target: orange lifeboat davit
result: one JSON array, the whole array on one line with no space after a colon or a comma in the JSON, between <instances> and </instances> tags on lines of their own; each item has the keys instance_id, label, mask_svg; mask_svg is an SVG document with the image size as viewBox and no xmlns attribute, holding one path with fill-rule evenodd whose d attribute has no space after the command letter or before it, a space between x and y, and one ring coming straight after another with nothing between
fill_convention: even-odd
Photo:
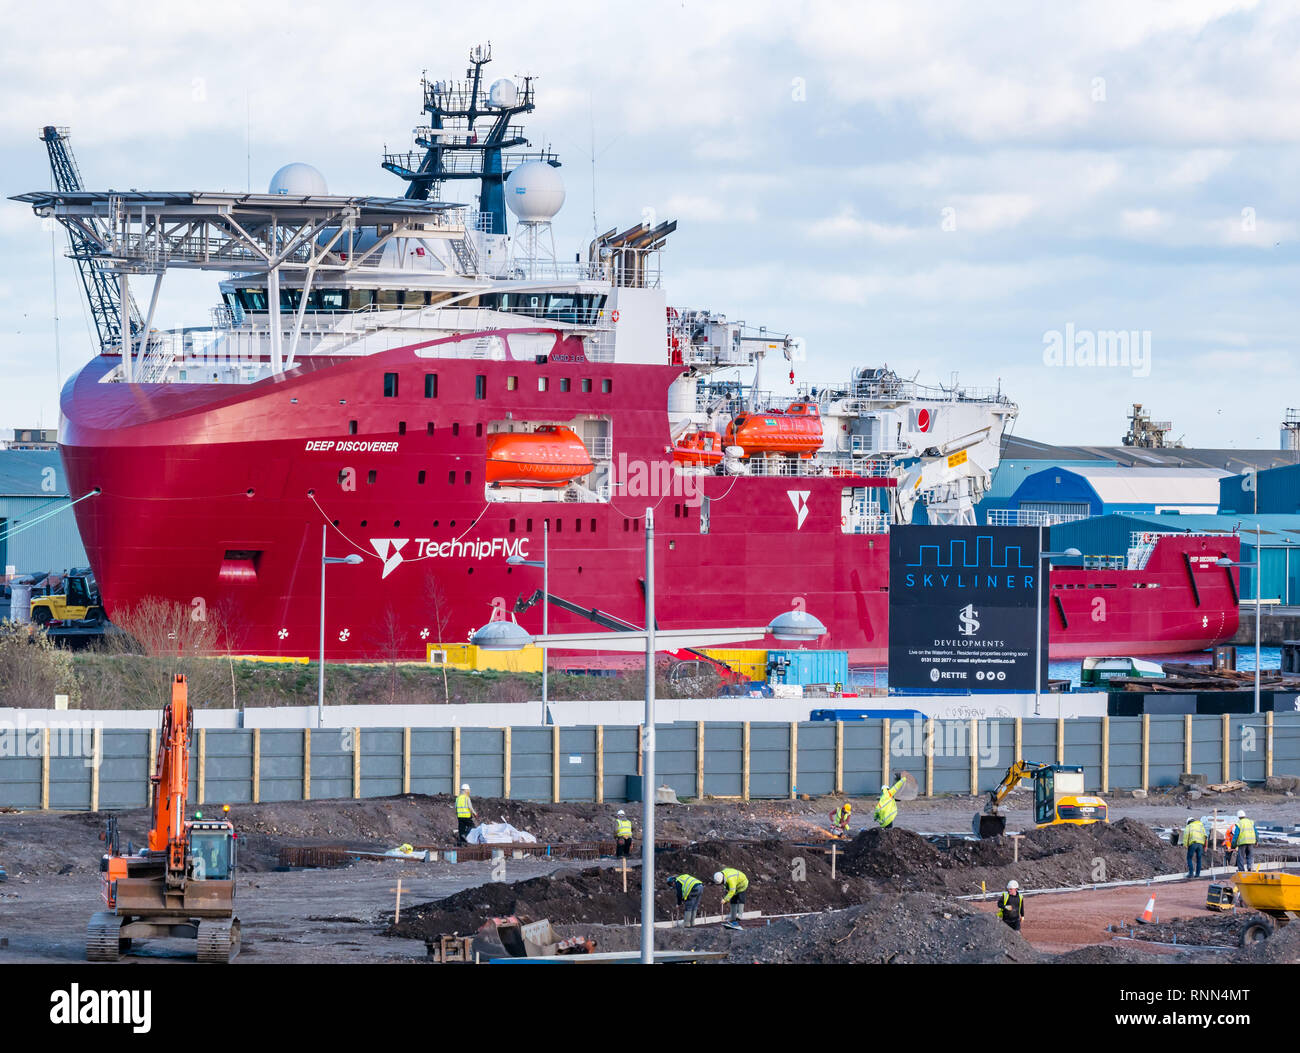
<instances>
[{"instance_id":1,"label":"orange lifeboat davit","mask_svg":"<svg viewBox=\"0 0 1300 1053\"><path fill-rule=\"evenodd\" d=\"M823 428L817 403L801 402L792 404L784 411L746 412L738 414L727 426L724 445L742 447L745 456L769 453L796 454L809 457L821 448L823 441Z\"/></svg>"},{"instance_id":2,"label":"orange lifeboat davit","mask_svg":"<svg viewBox=\"0 0 1300 1053\"><path fill-rule=\"evenodd\" d=\"M677 464L696 466L713 466L721 462L722 456L722 436L714 431L696 431L685 434L673 449L673 459Z\"/></svg>"},{"instance_id":3,"label":"orange lifeboat davit","mask_svg":"<svg viewBox=\"0 0 1300 1053\"><path fill-rule=\"evenodd\" d=\"M595 466L584 444L574 431L567 427L547 425L528 433L497 433L489 437L487 449L486 476L488 483L533 487L561 487L592 472Z\"/></svg>"}]
</instances>

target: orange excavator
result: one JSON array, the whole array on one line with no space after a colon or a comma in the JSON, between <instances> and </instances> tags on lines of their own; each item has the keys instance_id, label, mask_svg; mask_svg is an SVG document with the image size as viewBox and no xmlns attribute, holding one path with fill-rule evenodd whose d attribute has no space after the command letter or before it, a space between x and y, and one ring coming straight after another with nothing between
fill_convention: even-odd
<instances>
[{"instance_id":1,"label":"orange excavator","mask_svg":"<svg viewBox=\"0 0 1300 1053\"><path fill-rule=\"evenodd\" d=\"M163 712L155 768L152 776L153 820L146 846L135 852L120 852L117 816L110 816L104 838L109 849L100 862L106 908L91 917L87 930L87 956L90 961L116 961L139 940L150 938L195 938L199 962L227 963L239 952L241 923L234 914L236 837L233 825L226 819L204 820L199 813L186 820L192 718L184 675L174 676L171 700Z\"/></svg>"}]
</instances>

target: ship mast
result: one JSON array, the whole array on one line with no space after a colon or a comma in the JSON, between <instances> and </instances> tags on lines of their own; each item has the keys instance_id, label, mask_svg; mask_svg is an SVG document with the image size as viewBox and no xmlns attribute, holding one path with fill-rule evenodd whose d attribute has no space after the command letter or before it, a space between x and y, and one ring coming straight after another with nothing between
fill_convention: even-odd
<instances>
[{"instance_id":1,"label":"ship mast","mask_svg":"<svg viewBox=\"0 0 1300 1053\"><path fill-rule=\"evenodd\" d=\"M406 199L427 200L441 194L442 183L447 180L480 180L479 209L487 233L507 234L504 183L509 169L527 160L540 160L558 168L560 163L549 149L505 155L506 149L530 145L520 124L511 124L512 118L534 110L533 76L523 76L521 85L505 77L484 87L484 68L491 60L491 43L471 48L465 82L422 81L423 109L429 116L429 125L415 128L415 151L385 153L381 167L407 181Z\"/></svg>"}]
</instances>

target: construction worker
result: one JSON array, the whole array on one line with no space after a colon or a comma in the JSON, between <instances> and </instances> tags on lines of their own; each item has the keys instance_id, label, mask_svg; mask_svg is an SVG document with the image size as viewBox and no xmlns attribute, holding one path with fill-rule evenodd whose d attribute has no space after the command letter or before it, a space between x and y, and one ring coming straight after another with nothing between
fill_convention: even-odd
<instances>
[{"instance_id":1,"label":"construction worker","mask_svg":"<svg viewBox=\"0 0 1300 1053\"><path fill-rule=\"evenodd\" d=\"M832 837L843 838L848 836L852 807L851 803L845 802L842 806L830 815Z\"/></svg>"},{"instance_id":2,"label":"construction worker","mask_svg":"<svg viewBox=\"0 0 1300 1053\"><path fill-rule=\"evenodd\" d=\"M881 796L875 808L874 817L882 828L887 828L893 824L898 812L895 797L905 784L906 779L900 777L893 786L881 785Z\"/></svg>"},{"instance_id":3,"label":"construction worker","mask_svg":"<svg viewBox=\"0 0 1300 1053\"><path fill-rule=\"evenodd\" d=\"M477 817L474 811L470 795L470 785L466 783L461 785L460 791L455 800L456 813L458 824L458 842L462 844L468 844L467 836L469 832L476 824Z\"/></svg>"},{"instance_id":4,"label":"construction worker","mask_svg":"<svg viewBox=\"0 0 1300 1053\"><path fill-rule=\"evenodd\" d=\"M1246 817L1244 810L1237 811L1237 821L1232 830L1232 841L1237 853L1237 871L1251 872L1253 868L1253 848L1257 841L1257 835L1254 822Z\"/></svg>"},{"instance_id":5,"label":"construction worker","mask_svg":"<svg viewBox=\"0 0 1300 1053\"><path fill-rule=\"evenodd\" d=\"M693 927L698 909L702 900L703 882L688 874L680 874L675 877L669 878L668 884L675 892L676 902L683 906L684 920L684 927Z\"/></svg>"},{"instance_id":6,"label":"construction worker","mask_svg":"<svg viewBox=\"0 0 1300 1053\"><path fill-rule=\"evenodd\" d=\"M632 825L623 809L619 809L616 816L615 823L616 857L628 857L631 851Z\"/></svg>"},{"instance_id":7,"label":"construction worker","mask_svg":"<svg viewBox=\"0 0 1300 1053\"><path fill-rule=\"evenodd\" d=\"M1019 931L1024 914L1024 897L1019 891L1019 886L1017 880L1013 879L1007 882L1006 890L999 896L997 914L998 918L1015 931Z\"/></svg>"},{"instance_id":8,"label":"construction worker","mask_svg":"<svg viewBox=\"0 0 1300 1053\"><path fill-rule=\"evenodd\" d=\"M1224 865L1228 866L1232 865L1234 848L1233 843L1233 834L1236 827L1229 827L1224 834Z\"/></svg>"},{"instance_id":9,"label":"construction worker","mask_svg":"<svg viewBox=\"0 0 1300 1053\"><path fill-rule=\"evenodd\" d=\"M733 868L726 867L712 876L715 884L725 885L726 892L721 903L725 907L729 905L729 918L724 927L740 929L739 918L744 906L749 882L747 876L742 872Z\"/></svg>"},{"instance_id":10,"label":"construction worker","mask_svg":"<svg viewBox=\"0 0 1300 1053\"><path fill-rule=\"evenodd\" d=\"M1180 844L1185 846L1189 879L1200 878L1203 852L1207 837L1203 823L1193 816L1189 816L1180 838Z\"/></svg>"}]
</instances>

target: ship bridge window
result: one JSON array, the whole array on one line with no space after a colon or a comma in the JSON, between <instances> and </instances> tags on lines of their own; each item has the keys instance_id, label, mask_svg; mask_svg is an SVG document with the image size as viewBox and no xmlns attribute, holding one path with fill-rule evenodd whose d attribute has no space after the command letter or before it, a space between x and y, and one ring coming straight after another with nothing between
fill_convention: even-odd
<instances>
[{"instance_id":1,"label":"ship bridge window","mask_svg":"<svg viewBox=\"0 0 1300 1053\"><path fill-rule=\"evenodd\" d=\"M612 390L612 379L608 378L603 378L601 384L602 393L609 394Z\"/></svg>"},{"instance_id":2,"label":"ship bridge window","mask_svg":"<svg viewBox=\"0 0 1300 1053\"><path fill-rule=\"evenodd\" d=\"M571 379L566 377L560 379L560 392L569 392L571 388Z\"/></svg>"},{"instance_id":3,"label":"ship bridge window","mask_svg":"<svg viewBox=\"0 0 1300 1053\"><path fill-rule=\"evenodd\" d=\"M383 391L384 397L397 397L398 391L398 374L394 372L388 372L384 374L384 387Z\"/></svg>"},{"instance_id":4,"label":"ship bridge window","mask_svg":"<svg viewBox=\"0 0 1300 1053\"><path fill-rule=\"evenodd\" d=\"M538 392L546 392L549 388L549 378L543 376L538 378Z\"/></svg>"},{"instance_id":5,"label":"ship bridge window","mask_svg":"<svg viewBox=\"0 0 1300 1053\"><path fill-rule=\"evenodd\" d=\"M583 393L590 393L592 390L592 380L589 378L583 378L581 382L581 389Z\"/></svg>"},{"instance_id":6,"label":"ship bridge window","mask_svg":"<svg viewBox=\"0 0 1300 1053\"><path fill-rule=\"evenodd\" d=\"M266 289L251 288L236 289L236 294L241 305L246 311L264 312L268 310Z\"/></svg>"},{"instance_id":7,"label":"ship bridge window","mask_svg":"<svg viewBox=\"0 0 1300 1053\"><path fill-rule=\"evenodd\" d=\"M438 395L438 375L435 373L425 374L424 383L424 398L436 398Z\"/></svg>"},{"instance_id":8,"label":"ship bridge window","mask_svg":"<svg viewBox=\"0 0 1300 1053\"><path fill-rule=\"evenodd\" d=\"M585 294L570 292L552 292L548 293L503 293L480 296L480 307L577 324L593 324L599 320L607 298L602 294Z\"/></svg>"},{"instance_id":9,"label":"ship bridge window","mask_svg":"<svg viewBox=\"0 0 1300 1053\"><path fill-rule=\"evenodd\" d=\"M481 374L476 376L475 385L475 398L478 400L484 400L487 396L487 376Z\"/></svg>"}]
</instances>

